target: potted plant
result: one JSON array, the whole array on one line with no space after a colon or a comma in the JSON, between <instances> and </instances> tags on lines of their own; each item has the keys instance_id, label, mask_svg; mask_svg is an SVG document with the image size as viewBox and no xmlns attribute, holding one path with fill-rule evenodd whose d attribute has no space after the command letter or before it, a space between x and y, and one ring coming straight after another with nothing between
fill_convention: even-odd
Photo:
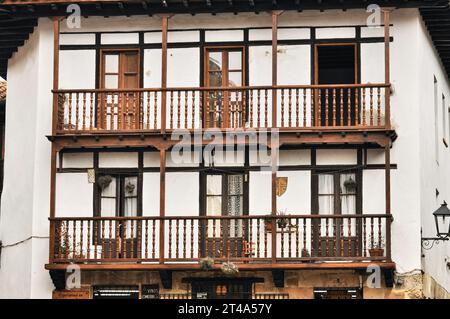
<instances>
[{"instance_id":1,"label":"potted plant","mask_svg":"<svg viewBox=\"0 0 450 319\"><path fill-rule=\"evenodd\" d=\"M380 257L384 256L384 242L383 237L376 239L374 237L370 236L369 241L370 246L369 251L369 255L372 257Z\"/></svg>"},{"instance_id":2,"label":"potted plant","mask_svg":"<svg viewBox=\"0 0 450 319\"><path fill-rule=\"evenodd\" d=\"M204 258L199 261L200 267L202 270L207 271L211 270L213 267L214 263L214 259L213 259L209 257L205 257L207 258Z\"/></svg>"},{"instance_id":3,"label":"potted plant","mask_svg":"<svg viewBox=\"0 0 450 319\"><path fill-rule=\"evenodd\" d=\"M112 181L112 177L109 175L102 175L104 176L100 176L97 181L99 187L103 190L109 186L109 185Z\"/></svg>"},{"instance_id":4,"label":"potted plant","mask_svg":"<svg viewBox=\"0 0 450 319\"><path fill-rule=\"evenodd\" d=\"M239 271L238 266L231 262L226 262L222 264L221 270L222 272L227 275L234 275L238 273Z\"/></svg>"},{"instance_id":5,"label":"potted plant","mask_svg":"<svg viewBox=\"0 0 450 319\"><path fill-rule=\"evenodd\" d=\"M272 232L272 228L274 227L272 227L273 223L272 225L272 219L274 219L270 216L266 216L265 218L264 216L264 223L265 231L268 232Z\"/></svg>"},{"instance_id":6,"label":"potted plant","mask_svg":"<svg viewBox=\"0 0 450 319\"><path fill-rule=\"evenodd\" d=\"M346 180L345 180L343 184L345 188L348 193L352 193L356 191L357 187L357 184L355 180L351 177L350 177Z\"/></svg>"},{"instance_id":7,"label":"potted plant","mask_svg":"<svg viewBox=\"0 0 450 319\"><path fill-rule=\"evenodd\" d=\"M277 218L277 224L278 228L282 229L286 228L289 224L289 219L285 217L280 217L282 218ZM285 216L285 212L279 212L278 215L281 216Z\"/></svg>"},{"instance_id":8,"label":"potted plant","mask_svg":"<svg viewBox=\"0 0 450 319\"><path fill-rule=\"evenodd\" d=\"M128 194L132 194L134 192L135 188L135 184L131 183L133 182L129 182L125 185L125 189Z\"/></svg>"}]
</instances>

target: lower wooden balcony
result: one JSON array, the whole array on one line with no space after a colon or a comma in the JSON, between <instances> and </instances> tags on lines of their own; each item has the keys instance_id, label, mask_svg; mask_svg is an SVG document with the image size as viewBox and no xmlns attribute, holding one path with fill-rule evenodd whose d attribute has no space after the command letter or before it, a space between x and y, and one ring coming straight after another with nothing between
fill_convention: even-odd
<instances>
[{"instance_id":1,"label":"lower wooden balcony","mask_svg":"<svg viewBox=\"0 0 450 319\"><path fill-rule=\"evenodd\" d=\"M269 216L211 217L202 216L182 217L126 217L54 218L50 219L51 233L49 269L63 268L64 264L75 263L87 269L147 269L200 270L200 260L206 257L212 258L215 263L212 268L218 268L224 261L231 261L238 264L239 268L253 270L271 269L332 268L362 267L370 262L392 266L390 259L390 228L391 216L382 214L372 215L290 215L273 217Z\"/></svg>"},{"instance_id":2,"label":"lower wooden balcony","mask_svg":"<svg viewBox=\"0 0 450 319\"><path fill-rule=\"evenodd\" d=\"M300 132L305 133L350 132L379 133L390 129L389 115L390 111L390 86L386 84L351 84L347 85L315 85L224 87L127 89L112 90L104 89L80 90L54 90L56 109L56 128L53 138L68 136L77 137L96 136L97 143L104 136L118 135L123 136L135 134L139 136L166 134L178 130L196 131L209 129L222 130L260 131L275 127L285 133ZM348 142L344 136L340 138L340 142Z\"/></svg>"}]
</instances>

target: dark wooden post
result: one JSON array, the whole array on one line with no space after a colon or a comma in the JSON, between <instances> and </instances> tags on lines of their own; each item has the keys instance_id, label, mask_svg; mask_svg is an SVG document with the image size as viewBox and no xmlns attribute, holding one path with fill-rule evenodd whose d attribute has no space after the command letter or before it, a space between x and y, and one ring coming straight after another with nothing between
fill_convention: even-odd
<instances>
[{"instance_id":1,"label":"dark wooden post","mask_svg":"<svg viewBox=\"0 0 450 319\"><path fill-rule=\"evenodd\" d=\"M167 46L168 20L169 16L163 14L162 19L162 59L161 84L162 91L161 102L161 133L164 134L166 130L166 115L167 93L165 90L167 87Z\"/></svg>"},{"instance_id":2,"label":"dark wooden post","mask_svg":"<svg viewBox=\"0 0 450 319\"><path fill-rule=\"evenodd\" d=\"M391 224L392 220L391 213L391 186L390 182L391 178L390 169L390 141L388 141L385 147L385 203L386 215L390 215L386 221L386 243L385 241L386 247L386 257L389 262L391 259Z\"/></svg>"},{"instance_id":3,"label":"dark wooden post","mask_svg":"<svg viewBox=\"0 0 450 319\"><path fill-rule=\"evenodd\" d=\"M277 45L278 23L278 15L281 13L273 10L272 15L272 88L272 126L273 128L277 127L277 90L273 87L277 86Z\"/></svg>"},{"instance_id":4,"label":"dark wooden post","mask_svg":"<svg viewBox=\"0 0 450 319\"><path fill-rule=\"evenodd\" d=\"M384 12L384 31L385 53L385 84L390 86L390 13L387 9ZM391 129L390 114L390 87L385 89L385 126L387 130Z\"/></svg>"},{"instance_id":5,"label":"dark wooden post","mask_svg":"<svg viewBox=\"0 0 450 319\"><path fill-rule=\"evenodd\" d=\"M59 48L60 26L60 18L56 16L53 20L53 34L54 38L53 59L53 90L57 90L59 87ZM56 196L56 174L57 152L57 148L52 141L51 151L50 172L50 210L49 214L50 218L55 218ZM55 228L55 224L50 221L49 236L49 262L52 263L54 258ZM52 130L52 134L55 136L58 124L58 101L57 94L53 93L53 98Z\"/></svg>"},{"instance_id":6,"label":"dark wooden post","mask_svg":"<svg viewBox=\"0 0 450 319\"><path fill-rule=\"evenodd\" d=\"M159 259L159 263L164 263L165 243L165 223L164 219L165 215L165 184L166 162L166 149L162 148L160 151L160 214L161 220L160 218L159 232L160 230L159 237L160 238L159 245L159 252L160 250Z\"/></svg>"}]
</instances>

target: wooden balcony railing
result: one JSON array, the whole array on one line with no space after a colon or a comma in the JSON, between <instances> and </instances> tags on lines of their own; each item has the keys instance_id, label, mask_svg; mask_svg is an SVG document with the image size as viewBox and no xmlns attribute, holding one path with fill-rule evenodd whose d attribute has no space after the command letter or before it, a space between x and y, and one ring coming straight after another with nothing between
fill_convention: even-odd
<instances>
[{"instance_id":1,"label":"wooden balcony railing","mask_svg":"<svg viewBox=\"0 0 450 319\"><path fill-rule=\"evenodd\" d=\"M152 131L157 132L176 129L239 128L255 129L275 127L282 129L290 129L365 128L384 128L386 124L385 114L389 114L389 89L389 84L355 84L351 85L323 85L242 87L222 88L184 88L108 90L104 89L82 90L54 90L58 107L56 133L92 133L122 131ZM277 123L272 123L272 112L276 112ZM271 104L276 100L276 106Z\"/></svg>"},{"instance_id":2,"label":"wooden balcony railing","mask_svg":"<svg viewBox=\"0 0 450 319\"><path fill-rule=\"evenodd\" d=\"M208 255L217 261L231 260L236 262L253 263L330 261L381 261L388 260L390 255L390 234L389 230L390 215L287 215L283 217L257 216L227 217L130 217L51 218L51 248L50 263L90 263L141 262L158 263L197 262ZM382 248L377 251L372 248Z\"/></svg>"}]
</instances>

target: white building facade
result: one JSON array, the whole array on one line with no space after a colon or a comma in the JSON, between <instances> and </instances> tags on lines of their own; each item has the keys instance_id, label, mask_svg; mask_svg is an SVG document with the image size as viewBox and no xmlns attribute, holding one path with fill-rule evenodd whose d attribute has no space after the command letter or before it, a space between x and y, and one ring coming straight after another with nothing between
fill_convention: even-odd
<instances>
[{"instance_id":1,"label":"white building facade","mask_svg":"<svg viewBox=\"0 0 450 319\"><path fill-rule=\"evenodd\" d=\"M364 8L351 10L250 12L234 13L99 17L81 18L80 27L73 28L70 20L41 17L29 39L9 60L6 124L5 177L1 206L0 231L1 242L0 297L50 298L65 289L66 266L74 264L81 268L81 286L74 289L98 298L106 289L129 288L130 295L144 297L149 290L156 289L159 297L212 297L231 293L230 282L243 288L241 297L324 298L339 294L355 298L448 298L450 290L450 244L444 241L425 251L420 238L435 236L433 211L450 198L450 130L448 77L418 8L390 8L388 13L380 12L380 25L372 25L372 16ZM238 137L229 149L221 152L222 141L230 131ZM238 274L224 274L222 268L228 261L240 269ZM210 272L201 268L213 259ZM183 145L173 138L183 136ZM389 28L383 23L389 16ZM380 280L372 281L373 272Z\"/></svg>"}]
</instances>

